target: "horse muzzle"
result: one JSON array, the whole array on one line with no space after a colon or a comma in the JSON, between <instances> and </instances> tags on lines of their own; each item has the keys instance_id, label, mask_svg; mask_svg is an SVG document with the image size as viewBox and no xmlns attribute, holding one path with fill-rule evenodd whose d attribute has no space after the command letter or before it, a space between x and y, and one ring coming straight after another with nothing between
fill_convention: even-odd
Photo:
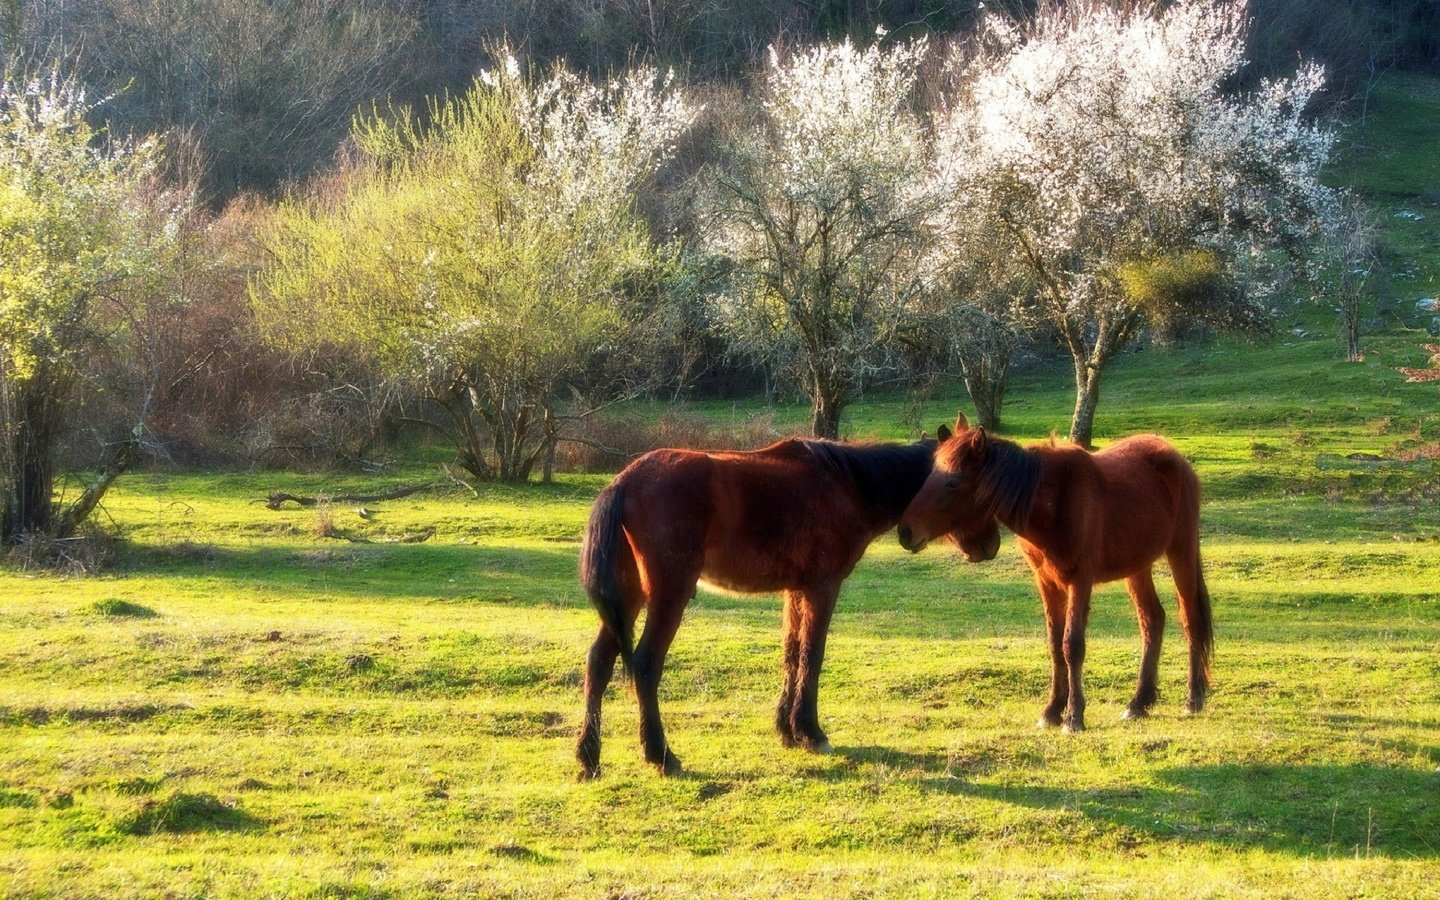
<instances>
[{"instance_id":1,"label":"horse muzzle","mask_svg":"<svg viewBox=\"0 0 1440 900\"><path fill-rule=\"evenodd\" d=\"M906 524L900 524L897 529L897 536L902 547L912 553L917 553L924 549L928 541L924 540L916 540L914 533L910 526Z\"/></svg>"},{"instance_id":2,"label":"horse muzzle","mask_svg":"<svg viewBox=\"0 0 1440 900\"><path fill-rule=\"evenodd\" d=\"M962 540L958 542L963 555L967 562L976 563L988 561L995 558L1000 548L1001 540L999 532L995 529L978 540Z\"/></svg>"}]
</instances>

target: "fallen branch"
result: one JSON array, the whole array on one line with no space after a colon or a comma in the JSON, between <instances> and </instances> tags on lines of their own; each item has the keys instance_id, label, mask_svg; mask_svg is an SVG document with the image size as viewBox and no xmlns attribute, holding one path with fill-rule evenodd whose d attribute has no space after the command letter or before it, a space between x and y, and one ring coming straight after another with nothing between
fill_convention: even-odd
<instances>
[{"instance_id":1,"label":"fallen branch","mask_svg":"<svg viewBox=\"0 0 1440 900\"><path fill-rule=\"evenodd\" d=\"M265 501L267 508L278 511L286 502L293 502L302 507L311 507L324 503L368 503L399 499L433 488L440 483L432 481L426 483L399 488L385 493L372 495L342 495L306 497L278 491L271 493Z\"/></svg>"},{"instance_id":2,"label":"fallen branch","mask_svg":"<svg viewBox=\"0 0 1440 900\"><path fill-rule=\"evenodd\" d=\"M416 544L425 542L436 534L436 526L430 525L418 532L394 538L375 539L362 535L358 535L346 530L335 530L326 536L358 544Z\"/></svg>"}]
</instances>

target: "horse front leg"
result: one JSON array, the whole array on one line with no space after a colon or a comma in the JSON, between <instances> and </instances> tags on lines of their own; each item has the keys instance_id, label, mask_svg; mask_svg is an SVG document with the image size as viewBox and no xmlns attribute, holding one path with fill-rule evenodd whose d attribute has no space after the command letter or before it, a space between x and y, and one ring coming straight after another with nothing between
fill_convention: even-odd
<instances>
[{"instance_id":1,"label":"horse front leg","mask_svg":"<svg viewBox=\"0 0 1440 900\"><path fill-rule=\"evenodd\" d=\"M1058 727L1062 724L1062 716L1068 700L1069 682L1065 659L1064 642L1067 601L1067 593L1063 587L1037 575L1037 585L1043 602L1047 633L1047 641L1051 658L1052 674L1049 696L1037 726L1041 728Z\"/></svg>"},{"instance_id":2,"label":"horse front leg","mask_svg":"<svg viewBox=\"0 0 1440 900\"><path fill-rule=\"evenodd\" d=\"M797 693L792 706L790 724L796 743L814 752L829 753L832 749L827 737L819 722L818 711L818 684L831 620L838 593L838 586L804 590L799 595L801 601L799 619L800 630L799 665L796 674Z\"/></svg>"},{"instance_id":3,"label":"horse front leg","mask_svg":"<svg viewBox=\"0 0 1440 900\"><path fill-rule=\"evenodd\" d=\"M802 616L801 612L805 604L803 595L794 591L786 591L784 595L782 657L782 685L776 712L775 726L785 747L792 747L802 743L802 738L796 732L792 723L795 717L796 702L799 694L799 677Z\"/></svg>"},{"instance_id":4,"label":"horse front leg","mask_svg":"<svg viewBox=\"0 0 1440 900\"><path fill-rule=\"evenodd\" d=\"M601 705L604 694L613 675L614 664L619 652L619 643L607 627L602 626L588 654L584 685L585 712L576 749L576 757L581 765L580 780L590 780L598 777L600 769L601 737Z\"/></svg>"},{"instance_id":5,"label":"horse front leg","mask_svg":"<svg viewBox=\"0 0 1440 900\"><path fill-rule=\"evenodd\" d=\"M1086 704L1082 684L1082 671L1086 650L1085 635L1092 589L1089 579L1075 581L1069 586L1065 623L1064 652L1069 691L1063 726L1067 732L1075 733L1085 730L1084 713Z\"/></svg>"}]
</instances>

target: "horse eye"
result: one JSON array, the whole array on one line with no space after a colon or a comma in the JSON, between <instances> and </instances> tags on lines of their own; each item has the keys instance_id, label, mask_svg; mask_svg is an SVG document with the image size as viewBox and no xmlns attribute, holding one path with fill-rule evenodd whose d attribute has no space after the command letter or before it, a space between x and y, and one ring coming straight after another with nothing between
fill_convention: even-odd
<instances>
[{"instance_id":1,"label":"horse eye","mask_svg":"<svg viewBox=\"0 0 1440 900\"><path fill-rule=\"evenodd\" d=\"M963 477L959 474L948 477L945 483L945 488L950 491L956 490L960 485L962 483Z\"/></svg>"}]
</instances>

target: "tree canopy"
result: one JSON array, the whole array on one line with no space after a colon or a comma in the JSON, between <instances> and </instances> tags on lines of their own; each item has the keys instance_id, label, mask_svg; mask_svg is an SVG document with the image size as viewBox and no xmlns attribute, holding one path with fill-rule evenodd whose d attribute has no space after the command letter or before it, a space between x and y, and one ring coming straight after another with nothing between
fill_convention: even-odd
<instances>
[{"instance_id":1,"label":"tree canopy","mask_svg":"<svg viewBox=\"0 0 1440 900\"><path fill-rule=\"evenodd\" d=\"M261 238L270 259L256 284L257 309L275 339L291 346L338 345L372 360L389 375L416 383L448 413L462 464L474 477L524 481L556 441L557 400L566 387L585 395L602 354L634 348L623 336L648 320L645 304L663 261L634 205L634 192L667 158L696 113L668 80L647 67L598 86L561 67L545 78L524 74L511 56L480 79L464 96L434 103L421 125L411 111L363 116L354 127L357 158L310 196L282 203Z\"/></svg>"},{"instance_id":2,"label":"tree canopy","mask_svg":"<svg viewBox=\"0 0 1440 900\"><path fill-rule=\"evenodd\" d=\"M848 42L814 47L786 56L772 50L758 122L741 129L718 180L713 247L733 261L733 288L720 296L719 317L733 342L799 384L812 403L815 435L836 438L842 412L875 373L884 371L899 349L901 334L911 321L920 283L918 263L929 236L924 223L934 201L926 180L928 144L924 123L913 104L919 68L929 48L924 41L859 48Z\"/></svg>"}]
</instances>

